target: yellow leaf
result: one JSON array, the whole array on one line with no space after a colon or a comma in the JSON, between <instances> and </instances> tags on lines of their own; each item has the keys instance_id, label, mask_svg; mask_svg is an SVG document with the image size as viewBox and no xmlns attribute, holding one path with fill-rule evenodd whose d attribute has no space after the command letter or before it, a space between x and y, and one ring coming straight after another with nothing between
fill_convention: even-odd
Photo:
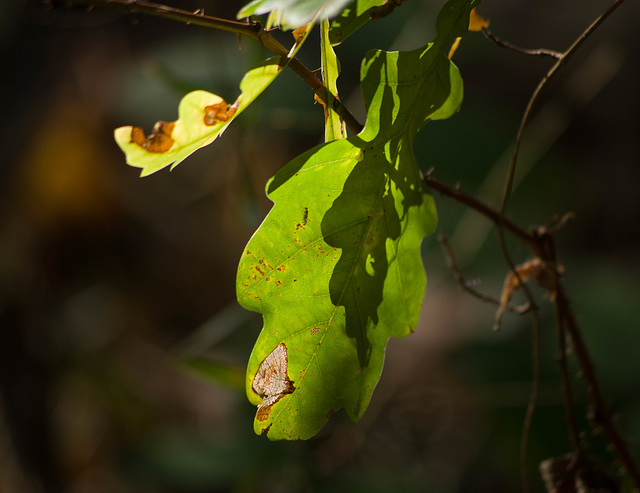
<instances>
[{"instance_id":1,"label":"yellow leaf","mask_svg":"<svg viewBox=\"0 0 640 493\"><path fill-rule=\"evenodd\" d=\"M453 56L459 45L462 38L461 37L457 37L453 43L450 50L448 57L451 60Z\"/></svg>"},{"instance_id":2,"label":"yellow leaf","mask_svg":"<svg viewBox=\"0 0 640 493\"><path fill-rule=\"evenodd\" d=\"M292 34L296 43L298 43L305 38L309 31L313 26L313 22L299 27L293 31L292 30Z\"/></svg>"},{"instance_id":3,"label":"yellow leaf","mask_svg":"<svg viewBox=\"0 0 640 493\"><path fill-rule=\"evenodd\" d=\"M484 28L488 27L490 22L482 17L476 12L476 8L471 10L470 17L469 26L468 31L480 31Z\"/></svg>"}]
</instances>

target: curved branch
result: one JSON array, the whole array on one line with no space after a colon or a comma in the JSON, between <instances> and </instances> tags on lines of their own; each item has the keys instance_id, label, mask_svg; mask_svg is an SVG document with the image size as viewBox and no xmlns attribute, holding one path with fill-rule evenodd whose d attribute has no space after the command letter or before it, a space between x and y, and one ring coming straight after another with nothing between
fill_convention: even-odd
<instances>
[{"instance_id":1,"label":"curved branch","mask_svg":"<svg viewBox=\"0 0 640 493\"><path fill-rule=\"evenodd\" d=\"M519 53L533 56L548 57L558 59L562 57L562 53L546 49L528 49L517 46L498 38L490 31L486 28L482 28L482 32L485 37L496 44L497 46L515 51Z\"/></svg>"},{"instance_id":2,"label":"curved branch","mask_svg":"<svg viewBox=\"0 0 640 493\"><path fill-rule=\"evenodd\" d=\"M542 90L553 76L557 73L560 68L567 63L577 50L599 26L602 22L618 8L626 0L617 0L590 25L558 59L549 71L544 76L534 91L528 103L520 123L517 134L508 169L500 212L504 214L511 192L513 184L520 145L524 132L525 127L530 118L532 110Z\"/></svg>"}]
</instances>

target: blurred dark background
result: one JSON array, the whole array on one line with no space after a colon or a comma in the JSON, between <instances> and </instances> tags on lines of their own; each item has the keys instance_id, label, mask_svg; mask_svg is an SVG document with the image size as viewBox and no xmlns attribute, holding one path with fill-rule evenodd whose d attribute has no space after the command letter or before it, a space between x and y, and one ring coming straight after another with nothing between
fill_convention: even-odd
<instances>
[{"instance_id":1,"label":"blurred dark background","mask_svg":"<svg viewBox=\"0 0 640 493\"><path fill-rule=\"evenodd\" d=\"M407 339L390 341L385 370L368 411L357 425L338 412L316 438L302 443L273 443L252 433L253 408L244 397L244 367L262 322L259 316L242 310L235 301L235 270L243 247L270 207L263 191L267 179L288 160L323 139L323 112L304 83L287 71L221 138L177 167L140 180L112 139L113 128L134 123L149 129L156 120L175 120L179 99L192 88L206 89L234 101L242 74L270 54L253 41L197 27L109 10L52 10L35 0L0 2L0 52L2 56L0 146L0 492L151 493L344 491L349 492L509 492L519 490L519 444L531 377L530 319L508 314L499 333L492 332L494 308L462 294L454 282L435 238L424 240L424 259L429 281L420 327ZM566 269L566 284L608 400L619 415L618 423L637 458L640 454L640 325L638 318L640 287L640 135L639 2L628 1L593 35L543 94L523 143L518 178L508 215L524 227L547 223L555 214L576 213L558 236L559 255ZM464 38L455 58L466 82L463 109L448 121L430 123L417 138L416 153L423 170L492 204L499 203L508 153L528 97L553 62L500 49L476 32ZM524 47L564 50L610 2L488 0L479 8L495 35ZM392 16L365 27L337 49L344 73L338 81L342 99L363 120L358 84L359 62L368 49L411 49L430 41L441 0L407 0ZM534 491L542 491L536 464L569 451L551 309L541 298L541 392L531 435L530 472ZM441 231L449 235L466 277L497 297L506 271L491 224L450 200L437 195ZM170 5L233 19L242 2L173 0ZM614 473L618 466L603 437L587 432L583 438ZM575 403L583 430L588 401L582 382L576 378ZM300 56L310 68L319 68L317 33ZM513 242L515 261L527 260L527 251Z\"/></svg>"}]
</instances>

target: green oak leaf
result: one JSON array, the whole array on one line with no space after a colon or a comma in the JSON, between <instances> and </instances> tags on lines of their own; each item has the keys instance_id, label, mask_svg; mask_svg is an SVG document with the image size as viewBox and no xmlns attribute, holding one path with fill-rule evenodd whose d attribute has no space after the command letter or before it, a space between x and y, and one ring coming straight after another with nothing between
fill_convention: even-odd
<instances>
[{"instance_id":1,"label":"green oak leaf","mask_svg":"<svg viewBox=\"0 0 640 493\"><path fill-rule=\"evenodd\" d=\"M275 204L246 247L238 269L237 298L245 308L262 313L265 322L248 363L246 389L249 400L258 407L253 430L272 439L307 439L317 433L333 412L343 407L352 420L358 420L366 409L381 373L388 337L402 337L412 332L418 322L426 281L420 253L421 240L434 231L437 220L433 199L427 194L411 148L415 136L426 121L450 117L462 102L462 82L459 72L446 56L448 46L467 31L470 11L479 0L449 0L437 18L437 38L428 46L408 52L371 51L364 59L361 70L361 85L368 116L361 134L320 145L289 162L267 183L267 194Z\"/></svg>"},{"instance_id":2,"label":"green oak leaf","mask_svg":"<svg viewBox=\"0 0 640 493\"><path fill-rule=\"evenodd\" d=\"M384 5L388 0L356 0L355 4L345 9L338 17L333 20L329 34L330 43L334 46L339 45L349 36L365 24L371 18L370 9Z\"/></svg>"},{"instance_id":3,"label":"green oak leaf","mask_svg":"<svg viewBox=\"0 0 640 493\"><path fill-rule=\"evenodd\" d=\"M334 17L340 13L348 3L354 0L254 0L246 5L238 12L237 17L239 19L248 17L252 15L260 15L268 13L274 13L276 18L275 22L270 21L270 23L279 25L286 29L294 29L309 23L327 19Z\"/></svg>"}]
</instances>

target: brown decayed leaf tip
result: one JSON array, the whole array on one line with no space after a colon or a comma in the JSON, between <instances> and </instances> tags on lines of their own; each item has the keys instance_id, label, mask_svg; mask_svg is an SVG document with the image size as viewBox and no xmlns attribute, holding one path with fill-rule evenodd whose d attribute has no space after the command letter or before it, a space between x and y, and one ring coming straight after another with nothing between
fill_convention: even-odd
<instances>
[{"instance_id":1,"label":"brown decayed leaf tip","mask_svg":"<svg viewBox=\"0 0 640 493\"><path fill-rule=\"evenodd\" d=\"M265 358L259 366L252 384L252 388L254 392L263 398L263 403L258 406L256 417L257 421L264 421L268 419L270 412L272 406L285 395L292 393L295 389L293 382L289 379L287 374L288 366L288 356L286 344L281 343Z\"/></svg>"},{"instance_id":2,"label":"brown decayed leaf tip","mask_svg":"<svg viewBox=\"0 0 640 493\"><path fill-rule=\"evenodd\" d=\"M205 107L204 125L212 126L220 122L227 122L235 113L237 109L237 104L229 105L223 100L221 102L211 105Z\"/></svg>"},{"instance_id":3,"label":"brown decayed leaf tip","mask_svg":"<svg viewBox=\"0 0 640 493\"><path fill-rule=\"evenodd\" d=\"M132 127L131 134L131 142L140 146L149 152L154 153L162 153L168 151L175 142L171 136L176 122L166 123L168 122L157 122L154 126L153 133L147 137L144 132L144 129L140 127Z\"/></svg>"}]
</instances>

